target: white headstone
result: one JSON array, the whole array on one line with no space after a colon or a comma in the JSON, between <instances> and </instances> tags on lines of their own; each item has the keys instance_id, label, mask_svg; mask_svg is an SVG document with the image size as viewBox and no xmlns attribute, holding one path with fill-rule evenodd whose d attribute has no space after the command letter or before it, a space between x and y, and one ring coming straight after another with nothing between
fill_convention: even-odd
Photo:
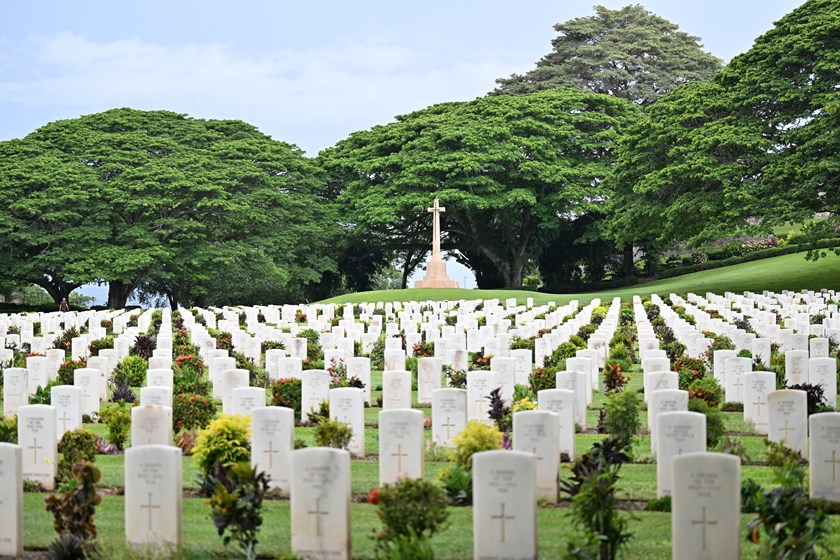
<instances>
[{"instance_id":1,"label":"white headstone","mask_svg":"<svg viewBox=\"0 0 840 560\"><path fill-rule=\"evenodd\" d=\"M725 361L725 400L728 402L738 402L743 403L744 399L744 375L752 370L752 360L749 358L734 357Z\"/></svg>"},{"instance_id":2,"label":"white headstone","mask_svg":"<svg viewBox=\"0 0 840 560\"><path fill-rule=\"evenodd\" d=\"M650 395L650 403L648 407L648 426L651 436L651 452L656 454L657 429L656 418L660 413L688 410L688 392L683 390L670 389L653 391Z\"/></svg>"},{"instance_id":3,"label":"white headstone","mask_svg":"<svg viewBox=\"0 0 840 560\"><path fill-rule=\"evenodd\" d=\"M380 411L379 418L379 485L392 484L403 478L422 478L424 471L424 449L423 414L420 410L400 409Z\"/></svg>"},{"instance_id":4,"label":"white headstone","mask_svg":"<svg viewBox=\"0 0 840 560\"><path fill-rule=\"evenodd\" d=\"M557 503L558 495L558 474L560 461L559 438L559 415L549 411L532 410L513 413L512 423L513 427L513 450L518 451L533 453L536 460L536 480L538 497L545 499L549 503Z\"/></svg>"},{"instance_id":5,"label":"white headstone","mask_svg":"<svg viewBox=\"0 0 840 560\"><path fill-rule=\"evenodd\" d=\"M840 502L840 447L840 413L835 412L813 414L809 417L810 431L810 457L809 480L809 494L811 498L820 498Z\"/></svg>"},{"instance_id":6,"label":"white headstone","mask_svg":"<svg viewBox=\"0 0 840 560\"><path fill-rule=\"evenodd\" d=\"M487 422L490 420L488 414L490 407L490 402L489 397L492 390L496 388L495 377L495 373L488 371L475 371L467 373L467 392L468 406L467 411L468 417L468 421L478 421Z\"/></svg>"},{"instance_id":7,"label":"white headstone","mask_svg":"<svg viewBox=\"0 0 840 560\"><path fill-rule=\"evenodd\" d=\"M352 436L347 450L355 457L365 457L364 404L364 390L359 388L346 387L342 388L329 389L330 418L349 425L352 430ZM380 427L380 438L381 436L381 425Z\"/></svg>"},{"instance_id":8,"label":"white headstone","mask_svg":"<svg viewBox=\"0 0 840 560\"><path fill-rule=\"evenodd\" d=\"M349 560L351 554L350 535L350 501L351 495L350 472L350 455L348 451L328 448L309 448L292 451L291 520L291 547L293 553L306 558Z\"/></svg>"},{"instance_id":9,"label":"white headstone","mask_svg":"<svg viewBox=\"0 0 840 560\"><path fill-rule=\"evenodd\" d=\"M768 394L775 389L776 378L774 372L757 371L744 374L744 421L753 425L756 433L767 435L769 427Z\"/></svg>"},{"instance_id":10,"label":"white headstone","mask_svg":"<svg viewBox=\"0 0 840 560\"><path fill-rule=\"evenodd\" d=\"M281 496L288 497L290 493L291 479L291 455L294 445L294 410L290 408L273 406L254 409L251 415L252 427L251 458L251 465L259 471L265 471L269 476L268 486L273 489L279 489Z\"/></svg>"},{"instance_id":11,"label":"white headstone","mask_svg":"<svg viewBox=\"0 0 840 560\"><path fill-rule=\"evenodd\" d=\"M446 388L433 391L432 396L432 442L437 445L451 447L453 438L461 432L467 425L467 394L465 390L461 389Z\"/></svg>"},{"instance_id":12,"label":"white headstone","mask_svg":"<svg viewBox=\"0 0 840 560\"><path fill-rule=\"evenodd\" d=\"M822 386L827 405L833 408L837 408L837 363L835 358L831 357L818 357L809 359L809 383Z\"/></svg>"},{"instance_id":13,"label":"white headstone","mask_svg":"<svg viewBox=\"0 0 840 560\"><path fill-rule=\"evenodd\" d=\"M90 368L81 368L74 371L74 385L81 389L81 401L82 415L87 414L98 413L100 409L100 395L99 391L100 375L100 371Z\"/></svg>"},{"instance_id":14,"label":"white headstone","mask_svg":"<svg viewBox=\"0 0 840 560\"><path fill-rule=\"evenodd\" d=\"M65 432L80 429L82 425L81 398L82 391L79 387L67 385L60 385L51 387L51 404L56 410L56 431L57 441L60 441Z\"/></svg>"},{"instance_id":15,"label":"white headstone","mask_svg":"<svg viewBox=\"0 0 840 560\"><path fill-rule=\"evenodd\" d=\"M329 394L330 376L325 370L306 370L302 372L302 382L301 399L302 413L301 417L303 422L307 422L311 411L318 412L321 402L329 400Z\"/></svg>"},{"instance_id":16,"label":"white headstone","mask_svg":"<svg viewBox=\"0 0 840 560\"><path fill-rule=\"evenodd\" d=\"M250 372L246 369L230 369L222 372L222 395L223 413L228 414L235 414L235 408L234 391L235 389L249 386L250 378Z\"/></svg>"},{"instance_id":17,"label":"white headstone","mask_svg":"<svg viewBox=\"0 0 840 560\"><path fill-rule=\"evenodd\" d=\"M545 389L538 392L538 409L550 411L558 414L559 427L558 450L560 454L565 453L568 455L570 461L574 461L575 457L575 433L574 402L575 396L573 391L561 389Z\"/></svg>"},{"instance_id":18,"label":"white headstone","mask_svg":"<svg viewBox=\"0 0 840 560\"><path fill-rule=\"evenodd\" d=\"M182 538L182 468L182 452L180 448L161 445L146 445L127 449L125 453L125 532L127 541L132 545L149 546L179 546Z\"/></svg>"},{"instance_id":19,"label":"white headstone","mask_svg":"<svg viewBox=\"0 0 840 560\"><path fill-rule=\"evenodd\" d=\"M0 556L19 557L23 555L24 542L23 537L23 487L22 464L22 450L20 446L8 443L0 443L0 479L3 483L0 487L0 505L2 509L0 528Z\"/></svg>"},{"instance_id":20,"label":"white headstone","mask_svg":"<svg viewBox=\"0 0 840 560\"><path fill-rule=\"evenodd\" d=\"M556 388L568 390L573 392L575 396L574 406L575 422L580 425L582 429L586 429L587 419L587 412L585 388L584 372L562 371L556 373Z\"/></svg>"},{"instance_id":21,"label":"white headstone","mask_svg":"<svg viewBox=\"0 0 840 560\"><path fill-rule=\"evenodd\" d=\"M428 403L432 402L432 392L442 387L442 362L439 358L427 357L418 358L418 403Z\"/></svg>"},{"instance_id":22,"label":"white headstone","mask_svg":"<svg viewBox=\"0 0 840 560\"><path fill-rule=\"evenodd\" d=\"M785 374L787 385L801 384L808 382L808 362L809 358L807 350L790 350L785 353Z\"/></svg>"},{"instance_id":23,"label":"white headstone","mask_svg":"<svg viewBox=\"0 0 840 560\"><path fill-rule=\"evenodd\" d=\"M740 459L734 455L715 453L687 453L673 458L672 507L672 558L679 560L697 559L710 560L738 560L741 556Z\"/></svg>"},{"instance_id":24,"label":"white headstone","mask_svg":"<svg viewBox=\"0 0 840 560\"><path fill-rule=\"evenodd\" d=\"M53 490L55 486L55 479L57 463L56 409L52 406L45 405L26 405L18 408L18 444L22 449L22 473L24 479L40 482L48 490Z\"/></svg>"},{"instance_id":25,"label":"white headstone","mask_svg":"<svg viewBox=\"0 0 840 560\"><path fill-rule=\"evenodd\" d=\"M242 415L246 415L251 414L254 409L266 406L266 390L261 387L239 387L232 390L233 410L233 414Z\"/></svg>"},{"instance_id":26,"label":"white headstone","mask_svg":"<svg viewBox=\"0 0 840 560\"><path fill-rule=\"evenodd\" d=\"M696 412L662 412L657 418L657 497L661 497L672 493L672 458L688 453L706 452L706 415Z\"/></svg>"},{"instance_id":27,"label":"white headstone","mask_svg":"<svg viewBox=\"0 0 840 560\"><path fill-rule=\"evenodd\" d=\"M131 447L147 445L157 445L168 446L172 444L172 409L168 407L156 406L136 406L131 409Z\"/></svg>"},{"instance_id":28,"label":"white headstone","mask_svg":"<svg viewBox=\"0 0 840 560\"><path fill-rule=\"evenodd\" d=\"M27 370L24 368L6 368L3 372L4 385L3 390L4 416L8 418L13 417L21 406L28 404L28 393Z\"/></svg>"},{"instance_id":29,"label":"white headstone","mask_svg":"<svg viewBox=\"0 0 840 560\"><path fill-rule=\"evenodd\" d=\"M805 391L791 390L779 390L768 393L769 419L768 437L771 441L780 442L789 448L799 452L803 457L807 459L807 397Z\"/></svg>"},{"instance_id":30,"label":"white headstone","mask_svg":"<svg viewBox=\"0 0 840 560\"><path fill-rule=\"evenodd\" d=\"M514 451L486 451L473 454L473 537L475 558L502 558L512 560L532 560L537 557L537 535L536 512L537 493L536 476L536 459L533 454Z\"/></svg>"},{"instance_id":31,"label":"white headstone","mask_svg":"<svg viewBox=\"0 0 840 560\"><path fill-rule=\"evenodd\" d=\"M411 392L412 388L411 377L411 372L407 371L384 371L382 375L382 383L383 389L382 394L383 410L398 408L411 408Z\"/></svg>"}]
</instances>

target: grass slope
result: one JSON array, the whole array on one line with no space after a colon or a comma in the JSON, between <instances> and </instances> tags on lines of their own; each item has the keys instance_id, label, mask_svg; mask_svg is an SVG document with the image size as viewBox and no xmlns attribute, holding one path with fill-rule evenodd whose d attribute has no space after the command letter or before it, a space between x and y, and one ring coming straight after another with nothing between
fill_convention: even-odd
<instances>
[{"instance_id":1,"label":"grass slope","mask_svg":"<svg viewBox=\"0 0 840 560\"><path fill-rule=\"evenodd\" d=\"M765 290L779 291L786 290L794 291L828 289L840 290L840 258L832 253L816 262L806 261L803 252L714 269L607 291L572 294L550 294L516 290L421 289L391 290L353 293L325 300L320 303L345 303L477 299L497 299L516 298L521 304L529 297L533 297L536 305L553 301L560 305L574 299L586 304L593 298L607 299L617 296L627 299L635 295L643 296L655 293L661 294L693 292L697 294L752 291L760 293Z\"/></svg>"}]
</instances>

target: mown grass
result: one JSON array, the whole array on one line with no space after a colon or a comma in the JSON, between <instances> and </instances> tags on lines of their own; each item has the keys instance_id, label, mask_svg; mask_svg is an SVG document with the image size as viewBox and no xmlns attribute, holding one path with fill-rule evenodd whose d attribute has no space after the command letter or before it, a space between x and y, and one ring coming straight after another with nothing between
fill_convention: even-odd
<instances>
[{"instance_id":1,"label":"mown grass","mask_svg":"<svg viewBox=\"0 0 840 560\"><path fill-rule=\"evenodd\" d=\"M728 291L734 293L790 290L794 291L828 289L840 290L840 258L832 253L816 262L806 261L802 252L724 267L636 285L624 288L595 292L567 294L550 294L520 290L416 289L375 291L349 294L325 300L320 303L349 303L411 301L444 301L484 299L499 299L516 298L521 305L531 296L537 306L553 301L560 306L574 299L586 304L594 298L604 299L615 297L630 298L634 295L647 296L653 293L661 294L693 292L699 294L710 292L721 294Z\"/></svg>"}]
</instances>

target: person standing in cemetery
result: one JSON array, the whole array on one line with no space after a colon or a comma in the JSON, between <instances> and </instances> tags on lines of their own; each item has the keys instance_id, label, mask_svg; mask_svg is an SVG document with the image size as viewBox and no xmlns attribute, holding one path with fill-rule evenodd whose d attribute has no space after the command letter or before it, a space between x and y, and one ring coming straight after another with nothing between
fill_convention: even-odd
<instances>
[{"instance_id":1,"label":"person standing in cemetery","mask_svg":"<svg viewBox=\"0 0 840 560\"><path fill-rule=\"evenodd\" d=\"M59 311L62 312L68 312L69 310L69 306L68 302L66 298L63 298L60 303L59 307Z\"/></svg>"}]
</instances>

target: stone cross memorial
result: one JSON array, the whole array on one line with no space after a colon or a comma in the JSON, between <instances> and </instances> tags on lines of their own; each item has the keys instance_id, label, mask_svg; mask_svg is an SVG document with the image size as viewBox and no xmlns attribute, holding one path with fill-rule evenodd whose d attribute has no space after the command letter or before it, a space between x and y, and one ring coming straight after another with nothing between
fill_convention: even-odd
<instances>
[{"instance_id":1,"label":"stone cross memorial","mask_svg":"<svg viewBox=\"0 0 840 560\"><path fill-rule=\"evenodd\" d=\"M441 259L440 244L440 214L445 212L445 208L440 206L437 198L435 197L433 207L428 208L428 212L433 214L433 246L431 259L427 265L426 274L423 280L415 282L414 288L458 288L458 283L450 279L447 274L445 262Z\"/></svg>"}]
</instances>

